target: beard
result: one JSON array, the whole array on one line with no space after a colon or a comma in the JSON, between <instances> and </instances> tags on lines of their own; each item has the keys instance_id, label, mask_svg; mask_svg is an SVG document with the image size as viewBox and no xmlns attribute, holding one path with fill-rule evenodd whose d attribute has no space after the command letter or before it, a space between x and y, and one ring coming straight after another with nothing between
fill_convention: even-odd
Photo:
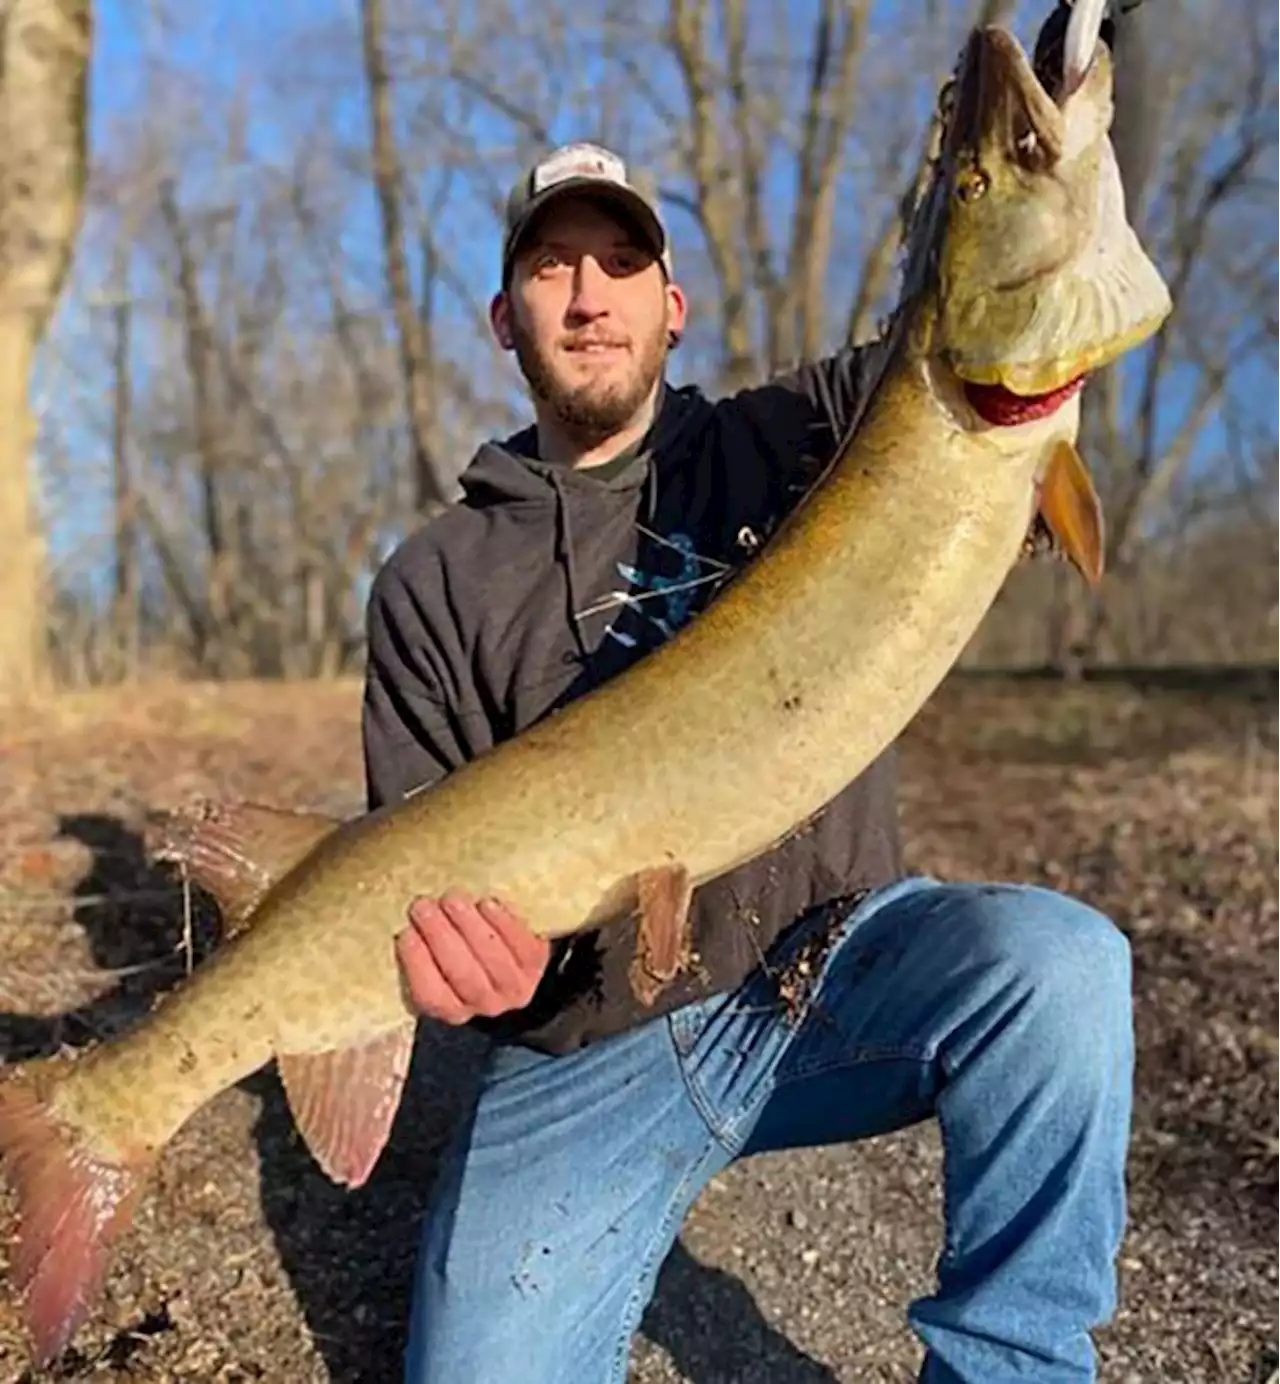
<instances>
[{"instance_id":1,"label":"beard","mask_svg":"<svg viewBox=\"0 0 1280 1384\"><path fill-rule=\"evenodd\" d=\"M511 329L517 361L532 393L553 411L558 421L584 448L598 445L630 423L649 397L662 372L668 349L668 332L665 326L659 327L641 344L627 373L621 378L588 380L576 386L568 386L556 376L549 353L539 347L523 324L513 318Z\"/></svg>"}]
</instances>

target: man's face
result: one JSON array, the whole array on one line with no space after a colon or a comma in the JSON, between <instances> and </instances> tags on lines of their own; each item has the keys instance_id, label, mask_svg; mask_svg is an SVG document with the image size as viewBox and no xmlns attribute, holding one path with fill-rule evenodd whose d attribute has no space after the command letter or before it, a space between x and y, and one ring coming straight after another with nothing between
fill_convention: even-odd
<instances>
[{"instance_id":1,"label":"man's face","mask_svg":"<svg viewBox=\"0 0 1280 1384\"><path fill-rule=\"evenodd\" d=\"M551 206L525 236L513 266L509 289L495 297L491 311L495 333L502 346L514 350L533 394L585 445L597 445L632 422L651 396L663 369L670 332L683 330L685 306L682 290L667 281L661 265L627 221L588 201L568 196Z\"/></svg>"}]
</instances>

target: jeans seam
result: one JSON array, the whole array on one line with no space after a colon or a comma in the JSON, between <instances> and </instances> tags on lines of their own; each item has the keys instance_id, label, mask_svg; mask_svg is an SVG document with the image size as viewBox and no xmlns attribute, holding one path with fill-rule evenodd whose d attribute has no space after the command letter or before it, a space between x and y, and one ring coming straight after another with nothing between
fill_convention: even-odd
<instances>
[{"instance_id":1,"label":"jeans seam","mask_svg":"<svg viewBox=\"0 0 1280 1384\"><path fill-rule=\"evenodd\" d=\"M691 1102L713 1139L731 1156L736 1150L731 1142L733 1121L720 1119L713 1110L712 1103L693 1074L688 1069L685 1055L681 1051L668 1024L668 1033L674 1058L684 1088Z\"/></svg>"},{"instance_id":2,"label":"jeans seam","mask_svg":"<svg viewBox=\"0 0 1280 1384\"><path fill-rule=\"evenodd\" d=\"M950 1145L949 1121L944 1116L942 1097L944 1090L952 1075L947 1054L940 1049L937 1056L942 1075L942 1085L934 1109L934 1117L937 1128L942 1161L941 1190L943 1232L936 1270L940 1276L943 1269L954 1264L957 1254L954 1229L954 1205L955 1193L954 1180L951 1174L952 1153Z\"/></svg>"},{"instance_id":3,"label":"jeans seam","mask_svg":"<svg viewBox=\"0 0 1280 1384\"><path fill-rule=\"evenodd\" d=\"M935 1059L936 1051L929 1047L920 1048L910 1047L886 1046L861 1048L850 1054L820 1062L803 1064L775 1078L775 1088L779 1089L798 1081L805 1080L834 1071L884 1061L906 1061L927 1065Z\"/></svg>"},{"instance_id":4,"label":"jeans seam","mask_svg":"<svg viewBox=\"0 0 1280 1384\"><path fill-rule=\"evenodd\" d=\"M631 1344L638 1324L637 1308L643 1309L641 1301L642 1286L648 1278L658 1251L684 1202L686 1193L698 1172L706 1165L716 1148L718 1135L708 1139L701 1152L684 1174L672 1195L641 1257L641 1270L636 1285L628 1296L623 1318L623 1331L615 1353L609 1384L622 1384L628 1368Z\"/></svg>"}]
</instances>

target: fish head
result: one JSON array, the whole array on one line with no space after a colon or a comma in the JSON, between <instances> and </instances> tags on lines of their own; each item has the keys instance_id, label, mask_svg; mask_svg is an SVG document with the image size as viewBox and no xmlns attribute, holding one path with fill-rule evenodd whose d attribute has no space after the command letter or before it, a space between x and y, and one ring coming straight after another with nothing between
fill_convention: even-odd
<instances>
[{"instance_id":1,"label":"fish head","mask_svg":"<svg viewBox=\"0 0 1280 1384\"><path fill-rule=\"evenodd\" d=\"M938 156L919 231L926 242L932 288L922 317L925 354L953 375L973 405L990 423L1040 415L1073 397L1088 374L1118 358L1158 330L1172 308L1169 291L1128 221L1121 178L1109 134L1114 108L1112 58L1101 41L1083 74L1036 69L1015 37L998 26L972 32L939 113Z\"/></svg>"}]
</instances>

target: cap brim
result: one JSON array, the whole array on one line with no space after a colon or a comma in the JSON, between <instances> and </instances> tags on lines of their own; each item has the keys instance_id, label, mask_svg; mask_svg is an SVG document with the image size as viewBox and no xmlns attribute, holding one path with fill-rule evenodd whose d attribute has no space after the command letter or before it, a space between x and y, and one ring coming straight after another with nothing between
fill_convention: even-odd
<instances>
[{"instance_id":1,"label":"cap brim","mask_svg":"<svg viewBox=\"0 0 1280 1384\"><path fill-rule=\"evenodd\" d=\"M637 225L660 260L667 261L667 240L663 226L650 206L637 191L608 180L585 177L571 177L536 194L528 200L518 219L508 232L504 252L504 270L508 268L535 219L552 203L567 196L587 197L609 204Z\"/></svg>"}]
</instances>

